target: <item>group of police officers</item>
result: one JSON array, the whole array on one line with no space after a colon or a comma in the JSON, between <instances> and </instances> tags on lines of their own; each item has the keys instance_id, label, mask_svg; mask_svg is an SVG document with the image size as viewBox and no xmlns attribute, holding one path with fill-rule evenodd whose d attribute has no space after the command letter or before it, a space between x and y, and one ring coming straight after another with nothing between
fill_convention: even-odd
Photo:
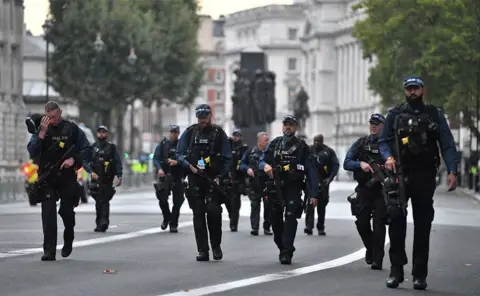
<instances>
[{"instance_id":1,"label":"group of police officers","mask_svg":"<svg viewBox=\"0 0 480 296\"><path fill-rule=\"evenodd\" d=\"M322 135L315 136L313 145L309 147L303 139L296 136L298 122L294 116L286 116L283 120L283 135L270 141L268 133L260 132L257 136L257 146L249 148L243 141L241 131L236 129L230 139L221 127L212 123L212 114L209 104L201 104L194 109L198 122L185 130L180 137L180 127L171 125L169 138L162 141L155 150L153 161L159 179L154 185L156 194L163 217L161 228L177 233L180 210L185 198L193 212L194 229L198 252L197 261L209 261L211 248L214 260L222 260L222 203L226 206L230 220L230 231L237 232L242 195L248 195L251 202L251 235L258 236L260 228L260 208L263 201L263 233L272 236L279 250L280 264L291 264L295 250L294 243L299 218L306 212L304 233L313 235L315 206L318 214L317 230L319 235L325 235L325 210L329 200L329 186L339 171L339 162L333 149L324 144ZM411 76L403 80L406 102L390 110L386 118L380 114L373 114L369 120L370 134L355 141L346 156L343 166L345 170L352 171L358 184L355 190L356 196L349 196L357 230L366 249L365 259L372 269L381 270L383 266L386 225L389 225L391 270L386 285L390 288L397 288L404 280L403 266L408 263L405 249L407 201L411 198L414 222L413 270L413 288L424 290L427 286L429 237L434 214L433 197L436 185L435 176L440 160L439 145L449 173L447 183L450 191L456 189L456 150L452 135L443 113L435 107L423 102L424 81L421 77ZM75 194L75 170L82 167L93 176L90 192L96 202L96 232L106 232L109 224L109 203L115 193L114 187L121 184L122 169L120 157L114 144L107 141L108 129L102 125L97 130L97 143L90 147L83 133L74 122L61 119L62 111L57 103L49 102L45 107L46 113L28 145L28 151L39 166L39 175L47 175L37 187L37 201L42 203L42 218L44 233L44 261L55 261L57 238L55 204L60 199L59 213L65 226L62 257L71 255L74 236L75 216L74 208L78 205L78 198ZM171 191L173 204L171 210L168 200Z\"/></svg>"}]
</instances>

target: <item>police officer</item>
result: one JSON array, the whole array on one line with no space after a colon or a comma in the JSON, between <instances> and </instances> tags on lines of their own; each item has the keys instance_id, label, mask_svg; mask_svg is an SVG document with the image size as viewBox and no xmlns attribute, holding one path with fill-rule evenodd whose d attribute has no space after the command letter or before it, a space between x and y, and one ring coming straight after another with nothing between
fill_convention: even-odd
<instances>
[{"instance_id":1,"label":"police officer","mask_svg":"<svg viewBox=\"0 0 480 296\"><path fill-rule=\"evenodd\" d=\"M195 110L198 123L191 126L184 131L179 141L177 149L177 158L181 165L189 170L188 177L188 186L186 190L187 200L193 211L193 220L198 252L197 261L209 261L209 255L208 234L210 234L210 242L214 260L221 260L224 256L221 248L222 228L222 199L217 191L213 190L213 185L209 182L213 180L218 186L221 179L227 176L232 165L232 153L229 141L224 131L221 127L212 124L211 119L212 115L210 106L206 104L199 104Z\"/></svg>"},{"instance_id":2,"label":"police officer","mask_svg":"<svg viewBox=\"0 0 480 296\"><path fill-rule=\"evenodd\" d=\"M75 168L83 166L87 171L91 172L88 162L91 156L91 147L81 129L74 122L63 120L62 111L58 103L51 101L44 106L46 115L41 120L38 134L32 135L27 148L32 159L38 159L39 173L40 177L48 171L52 171L46 179L45 184L40 193L42 202L42 220L44 237L42 261L56 261L57 229L56 202L60 198L60 207L58 212L62 218L65 228L63 236L64 244L61 253L62 257L67 257L71 254L74 237L75 215L74 208L79 204L78 184L76 180ZM71 153L67 153L73 145L75 146ZM58 162L60 166L55 166Z\"/></svg>"},{"instance_id":3,"label":"police officer","mask_svg":"<svg viewBox=\"0 0 480 296\"><path fill-rule=\"evenodd\" d=\"M91 177L93 182L90 185L90 195L95 199L96 217L96 225L95 232L104 232L109 228L110 205L110 201L113 197L115 193L115 189L113 187L113 183L116 175L115 186L120 186L122 178L122 161L115 144L107 141L108 135L108 128L102 125L97 128L97 142L92 145L93 149L93 153L91 167L93 171Z\"/></svg>"},{"instance_id":4,"label":"police officer","mask_svg":"<svg viewBox=\"0 0 480 296\"><path fill-rule=\"evenodd\" d=\"M265 184L267 177L264 171L258 168L260 157L265 150L269 142L269 135L265 132L261 132L257 134L257 146L247 150L243 155L240 166L240 170L247 173L248 177L248 195L251 202L251 211L250 215L251 229L251 235L257 236L259 235L260 213L261 202L263 201L263 218L264 220L263 227L265 235L271 235L269 215L267 200L264 192Z\"/></svg>"},{"instance_id":5,"label":"police officer","mask_svg":"<svg viewBox=\"0 0 480 296\"><path fill-rule=\"evenodd\" d=\"M429 245L431 226L434 218L433 197L436 187L435 177L440 160L437 142L439 143L448 172L447 184L449 192L456 188L456 176L457 168L456 149L453 137L443 113L433 105L425 104L423 100L424 86L424 80L417 76L409 76L404 80L403 84L406 101L390 110L387 116L384 127L380 135L379 146L381 152L386 161L385 167L390 170L402 172L406 185L406 199L411 198L413 210L414 228L414 235L412 267L413 283L414 289L424 290L428 286L426 281L428 270ZM403 266L408 262L405 250L406 226L406 216L398 215L391 222L389 229L391 271L386 283L388 288L397 288L404 280L404 273ZM395 166L400 161L400 167Z\"/></svg>"},{"instance_id":6,"label":"police officer","mask_svg":"<svg viewBox=\"0 0 480 296\"><path fill-rule=\"evenodd\" d=\"M157 190L156 194L159 201L159 205L164 219L161 228L165 229L170 225L170 233L178 233L178 223L181 207L184 201L184 187L185 169L179 165L176 156L176 152L180 129L178 125L171 125L170 128L169 139L164 139L156 148L154 153L153 162L161 182L163 183L162 190ZM173 199L173 206L171 210L168 201L168 196L170 195L170 191L172 191Z\"/></svg>"},{"instance_id":7,"label":"police officer","mask_svg":"<svg viewBox=\"0 0 480 296\"><path fill-rule=\"evenodd\" d=\"M318 219L317 224L318 235L326 236L325 229L325 221L326 207L329 201L329 186L337 174L339 169L339 162L335 152L333 149L324 144L324 140L323 135L319 134L314 137L314 144L310 148L310 152L314 162L321 184L318 184L321 196L317 208ZM311 236L313 233L312 231L314 223L314 209L311 204L308 203L305 220L306 227L303 232Z\"/></svg>"},{"instance_id":8,"label":"police officer","mask_svg":"<svg viewBox=\"0 0 480 296\"><path fill-rule=\"evenodd\" d=\"M355 141L348 151L343 165L345 170L353 172L354 178L358 183L356 189L357 195L356 199L352 200L355 211L356 221L355 223L359 234L366 249L365 261L375 270L381 270L384 256L384 247L386 231L385 220L385 204L382 184L378 182L372 182L373 178L373 170L369 162L378 165L385 164L378 148L378 138L386 118L380 114L372 114L369 120L369 124L370 135L362 137ZM372 231L371 220L373 220L373 229Z\"/></svg>"},{"instance_id":9,"label":"police officer","mask_svg":"<svg viewBox=\"0 0 480 296\"><path fill-rule=\"evenodd\" d=\"M286 116L283 120L283 136L277 137L269 144L260 158L259 166L272 180L267 181L267 190L269 206L271 210L270 217L274 235L274 240L280 251L279 260L282 264L290 264L295 250L294 245L294 241L297 229L298 223L297 219L301 217L303 211L302 198L301 200L303 183L306 175L311 199L313 206L317 205L319 196L318 187L318 179L316 174L314 165L310 157L309 148L305 141L295 136L298 124L296 118L292 116ZM285 211L285 221L283 217Z\"/></svg>"},{"instance_id":10,"label":"police officer","mask_svg":"<svg viewBox=\"0 0 480 296\"><path fill-rule=\"evenodd\" d=\"M231 189L229 193L230 200L227 201L225 205L229 214L230 222L230 228L232 232L236 232L238 228L238 224L241 204L241 195L245 193L245 187L246 177L244 172L240 170L240 166L241 160L244 154L248 149L247 145L242 139L242 135L240 129L235 129L232 134L232 138L229 139L231 145L232 151L232 166L230 171L231 179Z\"/></svg>"}]
</instances>

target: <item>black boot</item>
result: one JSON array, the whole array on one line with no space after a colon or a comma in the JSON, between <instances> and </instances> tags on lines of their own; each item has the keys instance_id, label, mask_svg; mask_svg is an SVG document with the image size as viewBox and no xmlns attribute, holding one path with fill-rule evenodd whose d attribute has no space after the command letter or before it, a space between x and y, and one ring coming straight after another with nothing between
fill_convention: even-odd
<instances>
[{"instance_id":1,"label":"black boot","mask_svg":"<svg viewBox=\"0 0 480 296\"><path fill-rule=\"evenodd\" d=\"M207 252L199 252L197 256L196 257L196 261L209 261L209 253Z\"/></svg>"},{"instance_id":2,"label":"black boot","mask_svg":"<svg viewBox=\"0 0 480 296\"><path fill-rule=\"evenodd\" d=\"M279 256L279 260L281 264L286 265L290 265L292 262L292 256L290 252L282 252Z\"/></svg>"},{"instance_id":3,"label":"black boot","mask_svg":"<svg viewBox=\"0 0 480 296\"><path fill-rule=\"evenodd\" d=\"M367 249L366 252L365 256L365 260L368 265L371 265L373 261L373 252L369 249Z\"/></svg>"},{"instance_id":4,"label":"black boot","mask_svg":"<svg viewBox=\"0 0 480 296\"><path fill-rule=\"evenodd\" d=\"M254 236L258 236L259 235L259 231L257 230L253 230L249 233Z\"/></svg>"},{"instance_id":5,"label":"black boot","mask_svg":"<svg viewBox=\"0 0 480 296\"><path fill-rule=\"evenodd\" d=\"M165 219L164 219L161 225L161 229L164 230L168 227L169 223L169 221Z\"/></svg>"},{"instance_id":6,"label":"black boot","mask_svg":"<svg viewBox=\"0 0 480 296\"><path fill-rule=\"evenodd\" d=\"M73 250L73 246L71 242L69 243L64 243L64 245L61 251L61 253L62 257L66 258L70 256Z\"/></svg>"},{"instance_id":7,"label":"black boot","mask_svg":"<svg viewBox=\"0 0 480 296\"><path fill-rule=\"evenodd\" d=\"M264 228L264 234L267 235L273 235L273 234L270 229L266 228L265 230Z\"/></svg>"},{"instance_id":8,"label":"black boot","mask_svg":"<svg viewBox=\"0 0 480 296\"><path fill-rule=\"evenodd\" d=\"M213 254L213 259L216 260L221 260L223 257L223 253L220 246L213 248L212 252Z\"/></svg>"},{"instance_id":9,"label":"black boot","mask_svg":"<svg viewBox=\"0 0 480 296\"><path fill-rule=\"evenodd\" d=\"M428 285L426 281L426 279L414 278L413 283L413 288L416 290L424 290L426 289Z\"/></svg>"},{"instance_id":10,"label":"black boot","mask_svg":"<svg viewBox=\"0 0 480 296\"><path fill-rule=\"evenodd\" d=\"M41 257L41 261L55 261L56 259L55 253L46 253Z\"/></svg>"},{"instance_id":11,"label":"black boot","mask_svg":"<svg viewBox=\"0 0 480 296\"><path fill-rule=\"evenodd\" d=\"M404 275L403 266L392 266L391 269L389 277L387 278L386 285L389 288L396 288L400 285L399 284L404 282Z\"/></svg>"},{"instance_id":12,"label":"black boot","mask_svg":"<svg viewBox=\"0 0 480 296\"><path fill-rule=\"evenodd\" d=\"M313 233L312 229L308 228L305 228L304 231L304 233L308 235L312 235Z\"/></svg>"}]
</instances>

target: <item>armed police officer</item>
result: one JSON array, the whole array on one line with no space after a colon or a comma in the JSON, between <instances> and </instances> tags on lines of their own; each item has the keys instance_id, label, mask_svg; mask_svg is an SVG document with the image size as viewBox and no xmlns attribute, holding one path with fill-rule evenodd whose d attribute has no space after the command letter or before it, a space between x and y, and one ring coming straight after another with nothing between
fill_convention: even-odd
<instances>
[{"instance_id":1,"label":"armed police officer","mask_svg":"<svg viewBox=\"0 0 480 296\"><path fill-rule=\"evenodd\" d=\"M318 219L316 227L317 227L318 235L326 236L325 229L325 223L326 207L329 201L329 186L337 174L339 169L339 162L335 152L333 149L324 144L324 140L323 135L319 134L314 137L314 144L310 148L310 152L314 162L318 175L319 182L318 186L321 197L317 206L317 211ZM312 205L308 203L305 220L306 227L303 231L309 235L313 235L314 215L315 211Z\"/></svg>"},{"instance_id":2,"label":"armed police officer","mask_svg":"<svg viewBox=\"0 0 480 296\"><path fill-rule=\"evenodd\" d=\"M176 157L176 153L180 129L178 125L171 125L170 128L169 139L164 139L156 148L154 153L153 162L158 174L160 181L156 186L156 194L163 217L163 222L160 228L165 229L170 225L170 233L178 233L178 223L181 207L184 201L184 187L185 169L179 165ZM173 197L173 205L171 211L168 200L171 190Z\"/></svg>"},{"instance_id":3,"label":"armed police officer","mask_svg":"<svg viewBox=\"0 0 480 296\"><path fill-rule=\"evenodd\" d=\"M352 214L356 216L356 227L362 241L366 249L365 261L375 270L381 270L384 256L384 247L386 232L385 220L386 210L383 192L383 187L380 181L375 181L373 166L383 166L384 162L379 150L378 138L386 118L380 114L372 114L369 120L369 125L370 135L362 137L355 141L347 153L343 166L345 170L353 172L354 179L359 183L355 190L357 194L355 199L349 200L352 204ZM371 220L373 220L373 229L372 231Z\"/></svg>"},{"instance_id":4,"label":"armed police officer","mask_svg":"<svg viewBox=\"0 0 480 296\"><path fill-rule=\"evenodd\" d=\"M61 253L62 257L69 257L73 248L75 217L74 209L79 203L78 185L76 178L75 168L83 167L91 173L88 163L91 156L91 147L82 130L75 123L62 119L62 111L58 103L51 101L45 105L45 115L41 120L37 133L32 135L27 147L31 158L38 160L39 172L38 189L37 201L42 203L42 220L44 237L42 261L56 261L57 229L56 202L60 199L60 207L58 212L62 218L65 228L63 236L64 243ZM45 176L45 180L40 180Z\"/></svg>"},{"instance_id":5,"label":"armed police officer","mask_svg":"<svg viewBox=\"0 0 480 296\"><path fill-rule=\"evenodd\" d=\"M220 180L226 178L232 165L232 153L230 144L224 130L211 122L212 115L210 106L206 104L199 104L195 110L198 123L191 126L184 131L179 141L177 149L177 159L183 167L189 169L188 178L188 186L186 192L187 200L193 211L193 220L198 252L197 261L209 261L209 255L208 234L210 234L210 242L214 260L221 260L224 256L221 248L222 228L222 210L221 203L225 202L225 194L219 187Z\"/></svg>"},{"instance_id":6,"label":"armed police officer","mask_svg":"<svg viewBox=\"0 0 480 296\"><path fill-rule=\"evenodd\" d=\"M440 147L448 172L448 191L456 189L456 174L457 170L456 149L453 137L443 113L433 105L425 104L423 100L424 88L424 80L417 76L409 76L404 80L403 84L406 101L389 111L379 141L379 148L385 160L385 167L397 173L404 185L405 190L405 204L410 197L413 209L414 234L412 268L413 282L414 289L423 290L427 287L428 262L431 225L434 218L433 198L436 187L435 179L440 160L437 141ZM408 262L405 250L405 244L407 221L406 214L404 210L402 215L396 215L391 218L389 230L391 271L386 283L388 288L397 288L404 280L404 273L403 266Z\"/></svg>"},{"instance_id":7,"label":"armed police officer","mask_svg":"<svg viewBox=\"0 0 480 296\"><path fill-rule=\"evenodd\" d=\"M264 192L267 176L264 171L259 169L259 162L261 154L264 152L269 142L269 135L265 132L261 132L257 134L257 146L249 149L244 153L240 165L240 170L248 174L248 196L251 202L251 211L250 215L251 229L251 235L257 236L259 235L260 213L261 202L263 201L263 229L265 235L272 235L270 228L270 223L268 207L268 203Z\"/></svg>"},{"instance_id":8,"label":"armed police officer","mask_svg":"<svg viewBox=\"0 0 480 296\"><path fill-rule=\"evenodd\" d=\"M246 176L244 172L240 170L240 166L241 160L244 154L248 149L247 145L242 139L242 135L240 129L235 129L232 134L232 138L229 139L231 145L232 153L232 166L230 171L231 179L229 179L231 182L231 189L229 193L229 199L225 205L227 210L229 214L230 222L230 228L232 232L236 232L238 230L238 226L241 203L241 197L245 192L245 188Z\"/></svg>"},{"instance_id":9,"label":"armed police officer","mask_svg":"<svg viewBox=\"0 0 480 296\"><path fill-rule=\"evenodd\" d=\"M122 178L122 161L115 144L107 141L108 135L108 128L102 125L97 128L97 142L92 145L93 151L91 166L93 171L91 175L92 182L89 186L90 190L90 195L95 199L96 217L96 225L95 232L104 232L109 228L110 202L116 192L113 185L115 179L115 186L120 186Z\"/></svg>"},{"instance_id":10,"label":"armed police officer","mask_svg":"<svg viewBox=\"0 0 480 296\"><path fill-rule=\"evenodd\" d=\"M310 157L309 148L305 141L295 136L298 124L296 118L292 116L286 116L283 120L283 136L278 137L271 141L262 155L259 162L259 168L263 170L271 179L267 182L267 192L270 211L270 220L272 225L274 236L274 240L280 251L279 260L281 264L290 264L295 250L294 245L294 241L297 229L298 223L297 219L301 218L304 206L301 200L303 184L306 176L309 187L309 193L313 206L317 205L319 197L318 184L318 178L316 174L315 167ZM285 221L283 217L285 212Z\"/></svg>"}]
</instances>

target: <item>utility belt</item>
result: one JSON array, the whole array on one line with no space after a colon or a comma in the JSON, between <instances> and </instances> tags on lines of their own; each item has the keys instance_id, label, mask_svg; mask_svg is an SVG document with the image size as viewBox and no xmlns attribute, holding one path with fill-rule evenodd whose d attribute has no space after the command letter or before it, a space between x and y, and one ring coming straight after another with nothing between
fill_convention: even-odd
<instances>
[{"instance_id":1,"label":"utility belt","mask_svg":"<svg viewBox=\"0 0 480 296\"><path fill-rule=\"evenodd\" d=\"M153 184L157 198L160 202L164 202L168 200L168 197L173 186L174 180L174 176L170 174L168 174L164 177L160 177L158 181Z\"/></svg>"}]
</instances>

